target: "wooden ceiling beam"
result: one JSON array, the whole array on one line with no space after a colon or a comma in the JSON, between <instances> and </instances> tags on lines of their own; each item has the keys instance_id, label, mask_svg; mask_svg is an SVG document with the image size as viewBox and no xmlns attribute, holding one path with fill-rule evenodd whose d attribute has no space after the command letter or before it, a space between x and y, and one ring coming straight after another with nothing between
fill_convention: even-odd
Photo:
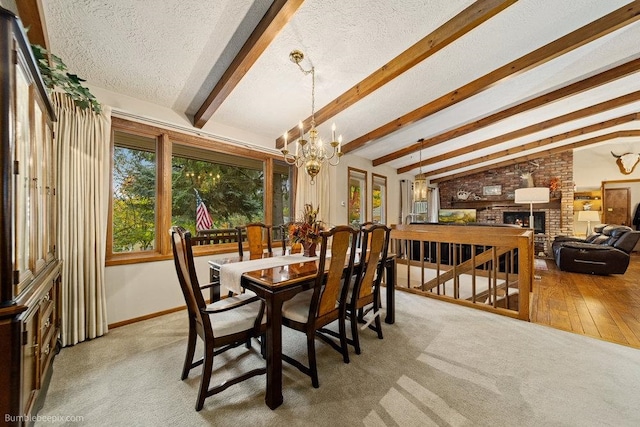
<instances>
[{"instance_id":1,"label":"wooden ceiling beam","mask_svg":"<svg viewBox=\"0 0 640 427\"><path fill-rule=\"evenodd\" d=\"M593 76L548 93L480 119L463 125L451 130L432 137L397 151L373 160L372 165L377 166L405 156L481 129L499 122L514 115L533 110L537 108L551 103L583 92L627 76L640 70L640 58L639 58ZM423 161L422 166L429 164Z\"/></svg>"},{"instance_id":2,"label":"wooden ceiling beam","mask_svg":"<svg viewBox=\"0 0 640 427\"><path fill-rule=\"evenodd\" d=\"M25 28L28 28L27 36L31 44L39 45L48 50L49 46L48 36L44 16L42 10L41 0L18 0L16 3L18 14Z\"/></svg>"},{"instance_id":3,"label":"wooden ceiling beam","mask_svg":"<svg viewBox=\"0 0 640 427\"><path fill-rule=\"evenodd\" d=\"M635 138L640 136L640 130L629 130L625 131L619 131L586 139L581 141L555 148L541 151L527 155L486 166L444 177L439 178L429 181L435 183L444 182L493 169L504 167L516 164L534 160L541 157L554 155L571 150L617 138L626 138L631 137Z\"/></svg>"},{"instance_id":4,"label":"wooden ceiling beam","mask_svg":"<svg viewBox=\"0 0 640 427\"><path fill-rule=\"evenodd\" d=\"M568 52L583 46L620 28L637 21L640 17L640 0L636 0L615 11L600 18L491 72L412 111L357 138L342 146L342 152L348 153L362 147L371 141L381 138L422 119L482 92L501 81L536 67L554 59Z\"/></svg>"},{"instance_id":5,"label":"wooden ceiling beam","mask_svg":"<svg viewBox=\"0 0 640 427\"><path fill-rule=\"evenodd\" d=\"M456 40L516 2L518 0L479 0L409 48L319 110L315 114L316 125L323 123L363 98ZM295 125L288 133L288 140L293 141L300 136L299 125ZM311 116L303 121L304 133L310 128ZM281 135L276 141L276 148L284 148L284 139Z\"/></svg>"},{"instance_id":6,"label":"wooden ceiling beam","mask_svg":"<svg viewBox=\"0 0 640 427\"><path fill-rule=\"evenodd\" d=\"M466 161L424 173L428 176L433 176L438 175L474 165L501 158L502 157L524 152L548 145L557 143L567 139L577 137L612 127L631 122L636 121L640 119L640 113L634 113L608 120L595 124L556 135L504 150L475 158L475 159Z\"/></svg>"},{"instance_id":7,"label":"wooden ceiling beam","mask_svg":"<svg viewBox=\"0 0 640 427\"><path fill-rule=\"evenodd\" d=\"M194 127L202 128L233 90L277 35L289 22L304 0L274 0L272 4L256 27L205 101L194 116Z\"/></svg>"},{"instance_id":8,"label":"wooden ceiling beam","mask_svg":"<svg viewBox=\"0 0 640 427\"><path fill-rule=\"evenodd\" d=\"M569 113L541 122L492 138L435 156L429 158L413 164L402 167L397 170L398 173L405 173L417 168L433 164L500 144L510 140L522 137L566 123L584 118L626 105L633 102L640 101L640 91L637 91Z\"/></svg>"}]
</instances>

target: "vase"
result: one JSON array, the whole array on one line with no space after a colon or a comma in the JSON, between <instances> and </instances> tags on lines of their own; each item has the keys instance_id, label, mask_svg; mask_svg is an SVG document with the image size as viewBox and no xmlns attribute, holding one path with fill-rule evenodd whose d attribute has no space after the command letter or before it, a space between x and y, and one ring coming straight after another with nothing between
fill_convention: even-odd
<instances>
[{"instance_id":1,"label":"vase","mask_svg":"<svg viewBox=\"0 0 640 427\"><path fill-rule=\"evenodd\" d=\"M303 256L309 257L313 257L317 256L316 253L316 243L312 243L304 242L302 243L303 249Z\"/></svg>"}]
</instances>

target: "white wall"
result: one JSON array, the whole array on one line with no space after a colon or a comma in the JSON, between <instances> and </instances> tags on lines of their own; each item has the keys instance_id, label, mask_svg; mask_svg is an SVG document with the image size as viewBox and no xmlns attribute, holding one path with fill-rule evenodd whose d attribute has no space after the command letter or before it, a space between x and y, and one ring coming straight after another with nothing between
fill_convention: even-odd
<instances>
[{"instance_id":1,"label":"white wall","mask_svg":"<svg viewBox=\"0 0 640 427\"><path fill-rule=\"evenodd\" d=\"M1 6L6 9L11 11L15 14L17 15L17 9L16 5L15 0L0 0L0 6Z\"/></svg>"},{"instance_id":2,"label":"white wall","mask_svg":"<svg viewBox=\"0 0 640 427\"><path fill-rule=\"evenodd\" d=\"M636 208L640 202L640 183L633 181L640 180L640 164L638 164L633 172L627 175L621 173L611 152L619 155L629 152L640 153L640 139L630 138L623 138L606 143L577 150L574 150L573 171L575 187L577 191L586 191L599 190L603 182L607 181L606 188L612 188L629 187L631 196L630 205L630 216L632 221ZM640 241L634 250L640 250ZM632 182L610 182L612 181L630 181Z\"/></svg>"},{"instance_id":3,"label":"white wall","mask_svg":"<svg viewBox=\"0 0 640 427\"><path fill-rule=\"evenodd\" d=\"M387 200L386 204L387 210L386 216L388 225L393 224L397 224L399 215L399 183L401 179L408 179L413 180L413 175L404 174L398 175L395 168L387 166L372 166L371 161L353 154L348 154L342 157L339 165L332 169L332 174L331 179L336 185L332 194L332 202L330 212L330 224L346 224L348 221L348 167L354 168L367 171L367 212L366 217L369 222L372 217L371 188L372 188L372 172L387 177Z\"/></svg>"},{"instance_id":4,"label":"white wall","mask_svg":"<svg viewBox=\"0 0 640 427\"><path fill-rule=\"evenodd\" d=\"M590 191L600 189L602 181L640 179L640 165L637 166L633 173L629 175L625 175L620 172L614 158L611 154L611 150L616 154L622 154L627 152L640 153L640 138L636 139L628 138L621 138L607 143L574 150L573 169L574 182L576 187L576 191Z\"/></svg>"},{"instance_id":5,"label":"white wall","mask_svg":"<svg viewBox=\"0 0 640 427\"><path fill-rule=\"evenodd\" d=\"M111 324L186 305L181 292L173 260L161 261L106 267L105 274L108 324ZM207 261L212 257L197 257L195 261L199 283L204 284L209 283L209 270Z\"/></svg>"}]
</instances>

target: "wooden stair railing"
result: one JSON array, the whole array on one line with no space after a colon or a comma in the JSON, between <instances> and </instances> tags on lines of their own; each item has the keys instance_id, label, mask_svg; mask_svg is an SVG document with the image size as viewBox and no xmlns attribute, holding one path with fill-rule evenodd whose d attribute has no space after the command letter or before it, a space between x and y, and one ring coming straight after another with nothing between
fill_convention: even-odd
<instances>
[{"instance_id":1,"label":"wooden stair railing","mask_svg":"<svg viewBox=\"0 0 640 427\"><path fill-rule=\"evenodd\" d=\"M399 274L396 282L399 290L405 287L412 292L525 320L529 320L529 294L533 278L533 234L531 230L513 227L467 226L429 224L393 225L391 234L393 249L398 256L397 262ZM429 253L426 257L425 248L429 248ZM431 252L436 252L433 260Z\"/></svg>"}]
</instances>

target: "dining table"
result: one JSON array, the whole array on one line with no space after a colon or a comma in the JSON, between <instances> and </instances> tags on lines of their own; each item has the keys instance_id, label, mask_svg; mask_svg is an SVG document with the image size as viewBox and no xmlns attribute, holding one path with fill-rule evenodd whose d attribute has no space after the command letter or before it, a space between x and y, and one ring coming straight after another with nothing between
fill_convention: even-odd
<instances>
[{"instance_id":1,"label":"dining table","mask_svg":"<svg viewBox=\"0 0 640 427\"><path fill-rule=\"evenodd\" d=\"M282 385L282 304L298 293L311 288L318 273L318 257L305 257L301 254L275 256L270 254L265 254L261 257L252 259L236 256L209 260L211 284L212 282L211 299L219 298L220 290L235 292L245 289L252 291L265 302L267 320L266 339L266 389L265 402L269 408L274 409L283 404ZM386 301L386 313L385 322L392 325L395 321L395 304L396 258L395 254L388 254L386 259L379 261L384 263L385 271Z\"/></svg>"}]
</instances>

